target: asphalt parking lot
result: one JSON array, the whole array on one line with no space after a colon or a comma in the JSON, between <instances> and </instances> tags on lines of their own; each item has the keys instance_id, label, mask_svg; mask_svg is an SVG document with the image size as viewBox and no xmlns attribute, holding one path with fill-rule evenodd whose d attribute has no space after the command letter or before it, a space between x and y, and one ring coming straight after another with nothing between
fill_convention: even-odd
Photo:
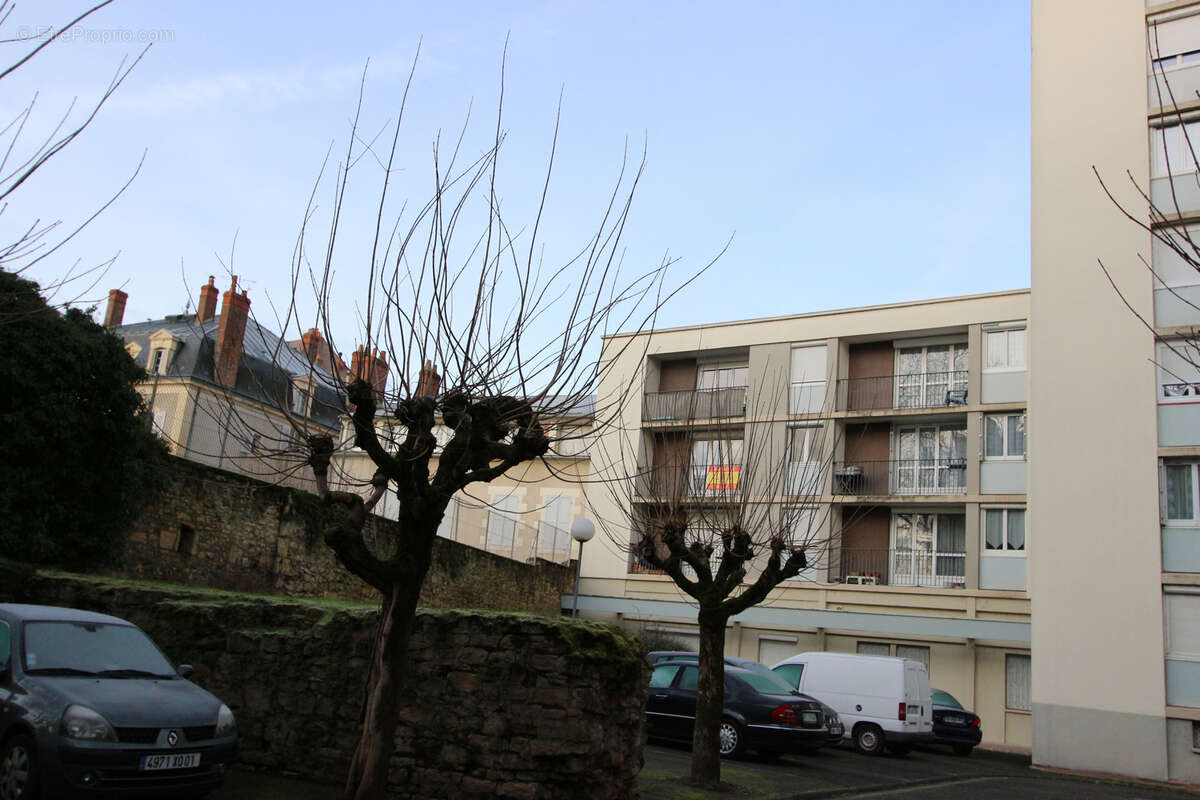
<instances>
[{"instance_id":1,"label":"asphalt parking lot","mask_svg":"<svg viewBox=\"0 0 1200 800\"><path fill-rule=\"evenodd\" d=\"M977 750L970 758L962 758L936 748L916 750L906 756L865 757L847 748L823 749L811 755L786 757L768 764L750 755L743 759L723 762L722 777L735 790L729 793L701 792L680 781L689 773L690 752L686 747L652 744L645 747L645 765L639 779L639 800L696 800L707 797L740 800L812 800L816 798L918 798L936 800L969 797L974 800L1086 798L1090 800L1189 800L1200 795L1187 790L1155 784L1136 784L1063 775L1032 769L1026 757ZM339 787L237 771L212 800L335 800L340 796Z\"/></svg>"}]
</instances>

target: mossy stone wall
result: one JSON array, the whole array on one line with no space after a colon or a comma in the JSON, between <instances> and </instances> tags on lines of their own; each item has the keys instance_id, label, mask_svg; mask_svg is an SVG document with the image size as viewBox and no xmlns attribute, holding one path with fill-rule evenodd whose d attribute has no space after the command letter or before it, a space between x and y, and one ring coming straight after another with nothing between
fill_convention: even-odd
<instances>
[{"instance_id":1,"label":"mossy stone wall","mask_svg":"<svg viewBox=\"0 0 1200 800\"><path fill-rule=\"evenodd\" d=\"M394 796L405 798L492 798L608 800L633 796L635 777L640 768L648 667L634 638L605 624L555 616L446 610L421 612L416 619L412 653L414 671L405 699L392 766ZM27 571L0 565L0 600L71 606L118 615L144 628L174 662L195 665L194 681L222 698L238 715L241 763L252 768L336 783L343 779L357 739L365 675L378 617L374 607L349 603L270 599L208 591L143 587L120 581Z\"/></svg>"},{"instance_id":2,"label":"mossy stone wall","mask_svg":"<svg viewBox=\"0 0 1200 800\"><path fill-rule=\"evenodd\" d=\"M110 573L120 576L245 591L286 594L291 596L378 599L376 592L342 567L324 542L315 511L319 498L296 489L277 486L180 459L172 459L170 484L133 525L120 566ZM423 589L422 605L534 611L558 613L561 594L571 592L573 574L567 566L545 562L526 564L439 537L436 541L434 560ZM368 523L367 538L385 551L395 536L396 522L374 516Z\"/></svg>"}]
</instances>

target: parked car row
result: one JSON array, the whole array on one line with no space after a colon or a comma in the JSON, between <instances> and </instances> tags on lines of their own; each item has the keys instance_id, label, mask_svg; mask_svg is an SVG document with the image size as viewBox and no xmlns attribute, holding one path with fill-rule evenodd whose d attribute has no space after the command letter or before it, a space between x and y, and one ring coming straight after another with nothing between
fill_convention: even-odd
<instances>
[{"instance_id":1,"label":"parked car row","mask_svg":"<svg viewBox=\"0 0 1200 800\"><path fill-rule=\"evenodd\" d=\"M887 751L902 756L918 743L949 743L956 754L967 756L981 740L981 718L964 708L950 693L931 688L925 665L912 660L838 653L801 653L770 668L748 659L724 656L725 701L720 732L720 749L723 756L736 756L749 748L766 757L803 752L847 741L864 754L877 755ZM658 651L647 655L653 669L646 712L648 736L690 743L695 720L698 653Z\"/></svg>"},{"instance_id":2,"label":"parked car row","mask_svg":"<svg viewBox=\"0 0 1200 800\"><path fill-rule=\"evenodd\" d=\"M38 798L129 798L167 794L174 798L200 797L218 788L232 765L238 744L234 714L216 697L187 680L191 667L173 665L143 631L120 618L78 610L34 605L0 604L0 800L34 800Z\"/></svg>"}]
</instances>

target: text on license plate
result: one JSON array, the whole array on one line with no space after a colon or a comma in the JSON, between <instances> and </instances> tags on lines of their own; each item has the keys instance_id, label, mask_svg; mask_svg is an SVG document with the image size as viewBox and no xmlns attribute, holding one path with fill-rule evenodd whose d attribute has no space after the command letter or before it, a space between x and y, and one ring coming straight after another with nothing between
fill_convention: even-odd
<instances>
[{"instance_id":1,"label":"text on license plate","mask_svg":"<svg viewBox=\"0 0 1200 800\"><path fill-rule=\"evenodd\" d=\"M951 724L962 724L965 722L965 718L959 715L945 715L943 719L946 723Z\"/></svg>"},{"instance_id":2,"label":"text on license plate","mask_svg":"<svg viewBox=\"0 0 1200 800\"><path fill-rule=\"evenodd\" d=\"M155 770L180 769L197 767L200 763L200 753L183 753L178 754L150 755L142 757L138 769L144 771Z\"/></svg>"}]
</instances>

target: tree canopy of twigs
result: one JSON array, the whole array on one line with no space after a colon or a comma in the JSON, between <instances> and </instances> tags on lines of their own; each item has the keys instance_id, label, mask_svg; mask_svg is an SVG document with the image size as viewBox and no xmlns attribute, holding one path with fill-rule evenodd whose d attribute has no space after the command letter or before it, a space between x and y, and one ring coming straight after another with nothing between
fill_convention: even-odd
<instances>
[{"instance_id":1,"label":"tree canopy of twigs","mask_svg":"<svg viewBox=\"0 0 1200 800\"><path fill-rule=\"evenodd\" d=\"M48 126L35 124L43 112L37 92L9 119L0 120L0 219L12 226L14 233L10 240L0 242L0 270L23 276L62 252L63 248L118 199L135 179L141 167L141 160L121 187L85 218L68 223L60 219L46 219L24 215L19 204L20 190L36 177L37 173L83 133L149 50L148 46L134 57L122 59L115 69L112 78L97 98L79 110L77 100L52 113L54 121ZM5 35L16 5L10 0L0 0L0 46L19 49L19 54L11 58L8 66L0 69L0 92L6 85L4 81L39 58L43 58L62 36L114 1L105 0L88 8L61 27L37 26L34 34L26 36ZM78 260L57 269L54 278L42 282L41 291L52 304L60 307L79 301L95 288L115 259L116 255L96 260ZM19 321L0 317L0 324ZM35 134L30 132L40 128L45 131Z\"/></svg>"},{"instance_id":2,"label":"tree canopy of twigs","mask_svg":"<svg viewBox=\"0 0 1200 800\"><path fill-rule=\"evenodd\" d=\"M325 507L324 538L344 566L382 594L382 614L368 680L362 731L345 788L346 799L381 798L388 778L412 621L440 522L452 497L472 484L491 481L518 464L541 458L552 449L557 431L543 421L578 416L581 408L591 408L593 427L601 428L620 415L618 406L592 406L597 386L612 364L599 358L598 339L613 330L649 330L662 304L706 267L669 284L670 257L631 267L621 244L645 164L645 151L620 156L611 192L597 203L593 231L559 261L545 255L543 224L553 201L561 104L542 174L517 174L518 187L533 195L532 216L516 226L503 212L506 196L499 167L506 140L502 68L499 96L484 147L474 152L468 144L471 119L452 137L435 136L429 153L416 156L429 164L421 198L397 197L396 176L413 174L413 154L402 149L400 136L413 79L411 72L388 133L370 136L362 128L362 91L344 148L326 158L308 204L292 260L292 297L275 322L286 332L316 327L334 351L349 348L345 330L335 330L334 320L341 308L355 307L359 322L352 344L387 361L387 387L367 373L350 374L346 383L314 369L309 377L344 391L353 435L348 443L294 420ZM369 223L356 226L371 236L362 263L346 263L339 256L354 188L364 183L374 198ZM374 478L356 492L332 488L338 447L359 447L375 465ZM367 517L388 491L397 499L398 534L386 549L363 535ZM339 271L356 275L353 293L339 294ZM299 309L311 301L316 318L302 317ZM388 417L390 434L381 436L379 417ZM434 429L444 425L449 439L439 443Z\"/></svg>"},{"instance_id":3,"label":"tree canopy of twigs","mask_svg":"<svg viewBox=\"0 0 1200 800\"><path fill-rule=\"evenodd\" d=\"M670 420L652 429L643 447L629 434L609 437L621 453L599 458L615 464L648 463L630 480L604 481L622 518L600 521L612 541L628 553L637 569L664 572L696 606L699 635L699 669L690 779L701 785L714 786L720 782L719 730L723 717L725 632L730 618L766 600L771 591L821 560L829 545L828 525L829 505L820 503L834 453L833 441L825 438L826 425L784 428L771 411L786 405L789 390L783 365L766 366L754 385L647 396L646 402L665 406L647 409L650 417ZM789 442L798 432L806 436Z\"/></svg>"}]
</instances>

